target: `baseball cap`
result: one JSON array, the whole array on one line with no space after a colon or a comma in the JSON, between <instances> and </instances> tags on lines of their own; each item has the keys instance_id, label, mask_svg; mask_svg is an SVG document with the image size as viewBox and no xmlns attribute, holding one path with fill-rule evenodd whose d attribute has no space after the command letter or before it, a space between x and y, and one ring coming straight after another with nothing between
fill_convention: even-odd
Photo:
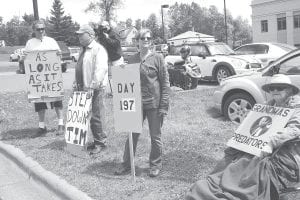
<instances>
[{"instance_id":1,"label":"baseball cap","mask_svg":"<svg viewBox=\"0 0 300 200\"><path fill-rule=\"evenodd\" d=\"M77 34L88 33L91 35L95 35L95 33L93 29L90 25L86 24L79 27L81 28L77 31L76 32Z\"/></svg>"}]
</instances>

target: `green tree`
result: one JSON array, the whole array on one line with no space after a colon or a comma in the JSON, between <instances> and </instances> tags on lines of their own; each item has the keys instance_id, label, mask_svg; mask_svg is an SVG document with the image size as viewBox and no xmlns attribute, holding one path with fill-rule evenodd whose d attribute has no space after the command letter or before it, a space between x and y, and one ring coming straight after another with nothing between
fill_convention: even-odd
<instances>
[{"instance_id":1,"label":"green tree","mask_svg":"<svg viewBox=\"0 0 300 200\"><path fill-rule=\"evenodd\" d=\"M97 1L90 2L88 6L85 10L85 12L92 12L98 14L100 14L99 19L99 21L104 18L107 21L113 20L115 16L114 12L123 4L123 0L95 0Z\"/></svg>"},{"instance_id":2,"label":"green tree","mask_svg":"<svg viewBox=\"0 0 300 200\"><path fill-rule=\"evenodd\" d=\"M133 22L131 18L128 18L126 21L126 28L128 28L132 27L132 24Z\"/></svg>"},{"instance_id":3,"label":"green tree","mask_svg":"<svg viewBox=\"0 0 300 200\"><path fill-rule=\"evenodd\" d=\"M154 43L161 43L162 41L162 33L158 24L158 22L157 18L155 14L151 14L147 20L146 21L146 28L148 28L152 31L153 35Z\"/></svg>"},{"instance_id":4,"label":"green tree","mask_svg":"<svg viewBox=\"0 0 300 200\"><path fill-rule=\"evenodd\" d=\"M64 15L64 11L62 3L60 0L54 0L51 11L50 12L52 16L47 21L47 32L50 37L52 37L58 41L63 41L67 43L67 45L74 45L78 44L78 40L76 36L76 31L78 28L80 26L72 21L72 17L68 15Z\"/></svg>"},{"instance_id":5,"label":"green tree","mask_svg":"<svg viewBox=\"0 0 300 200\"><path fill-rule=\"evenodd\" d=\"M142 20L141 19L137 19L136 21L135 19L135 28L138 30L140 30L142 26Z\"/></svg>"}]
</instances>

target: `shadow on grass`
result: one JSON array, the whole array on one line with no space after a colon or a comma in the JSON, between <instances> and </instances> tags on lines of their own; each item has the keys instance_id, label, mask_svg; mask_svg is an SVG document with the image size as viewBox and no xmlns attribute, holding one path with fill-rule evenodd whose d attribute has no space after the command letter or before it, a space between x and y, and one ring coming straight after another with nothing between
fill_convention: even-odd
<instances>
[{"instance_id":1,"label":"shadow on grass","mask_svg":"<svg viewBox=\"0 0 300 200\"><path fill-rule=\"evenodd\" d=\"M60 140L56 140L51 143L48 144L44 146L40 147L40 149L50 149L54 150L65 151L66 143L64 139Z\"/></svg>"},{"instance_id":2,"label":"shadow on grass","mask_svg":"<svg viewBox=\"0 0 300 200\"><path fill-rule=\"evenodd\" d=\"M217 161L217 160L212 158L211 156L207 156L200 153L192 152L187 152L179 150L177 150L169 153L163 156L166 158L163 164L163 168L162 175L156 178L160 179L175 180L190 183L197 181L197 177L201 172L206 171L204 170L209 171L216 165Z\"/></svg>"},{"instance_id":3,"label":"shadow on grass","mask_svg":"<svg viewBox=\"0 0 300 200\"><path fill-rule=\"evenodd\" d=\"M213 107L210 107L206 109L206 113L209 114L210 117L214 118L218 118L223 121L227 120L224 118L224 117L217 108Z\"/></svg>"},{"instance_id":4,"label":"shadow on grass","mask_svg":"<svg viewBox=\"0 0 300 200\"><path fill-rule=\"evenodd\" d=\"M0 138L1 140L5 140L20 139L29 138L31 137L36 133L37 129L38 128L25 128L27 129L10 130L6 132L1 133Z\"/></svg>"},{"instance_id":5,"label":"shadow on grass","mask_svg":"<svg viewBox=\"0 0 300 200\"><path fill-rule=\"evenodd\" d=\"M120 167L120 163L118 163L115 161L104 161L100 163L94 163L88 166L87 167L84 171L83 173L93 176L102 177L113 179L123 179L123 178L122 174L121 176L114 175L114 172ZM136 167L136 176L140 176L143 174L148 172L148 168L146 168Z\"/></svg>"}]
</instances>

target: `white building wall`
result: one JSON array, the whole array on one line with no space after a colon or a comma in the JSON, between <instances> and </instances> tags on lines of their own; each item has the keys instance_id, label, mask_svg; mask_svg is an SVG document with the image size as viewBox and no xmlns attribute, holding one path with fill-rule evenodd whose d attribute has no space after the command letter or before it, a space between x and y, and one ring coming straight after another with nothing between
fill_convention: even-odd
<instances>
[{"instance_id":1,"label":"white building wall","mask_svg":"<svg viewBox=\"0 0 300 200\"><path fill-rule=\"evenodd\" d=\"M300 44L300 30L294 28L294 21L293 16L295 11L300 11L300 0L252 0L252 18L253 38L253 42L278 42L287 43L293 45ZM277 15L286 15L286 30L277 31ZM268 20L268 32L261 32L261 20Z\"/></svg>"}]
</instances>

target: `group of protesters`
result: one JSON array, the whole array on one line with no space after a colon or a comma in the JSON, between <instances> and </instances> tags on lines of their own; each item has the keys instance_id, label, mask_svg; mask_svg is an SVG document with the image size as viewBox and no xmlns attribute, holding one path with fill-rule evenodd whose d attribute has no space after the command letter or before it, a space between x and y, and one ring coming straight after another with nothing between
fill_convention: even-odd
<instances>
[{"instance_id":1,"label":"group of protesters","mask_svg":"<svg viewBox=\"0 0 300 200\"><path fill-rule=\"evenodd\" d=\"M231 148L225 149L225 156L208 176L205 180L201 180L195 183L187 194L186 199L212 200L225 199L230 200L234 199L245 200L263 199L272 200L279 198L279 191L283 186L283 179L292 182L299 181L299 157L300 113L298 109L300 106L299 89L293 85L287 76L278 74L273 76L269 82L261 88L274 98L268 105L282 107L295 108L296 111L283 130L277 133L270 139L270 143L263 148L263 155L259 157ZM104 96L106 87L112 77L110 67L124 66L119 38L107 22L103 22L100 29L96 30L89 25L82 25L76 33L82 48L75 69L75 80L73 86L74 91L86 91L92 98L92 115L90 123L94 141L87 149L92 154L97 154L107 147L107 135L104 128L105 116ZM151 150L149 159L150 169L148 174L151 178L158 176L162 169L162 150L161 129L164 117L168 113L170 86L167 69L162 55L153 52L152 45L153 34L149 29L141 29L136 36L139 52L128 59L128 63L140 63L140 71L143 120L147 118L151 137ZM35 37L28 41L25 48L25 52L43 50L60 50L55 40L45 35L45 24L41 21L36 21L33 26ZM45 135L47 131L44 120L47 103L41 103L35 103L35 109L39 117L39 128L34 137ZM122 166L115 171L116 175L129 174L131 170L129 148L129 140L127 139L124 152ZM58 126L57 135L64 134L64 125L62 111L62 101L50 102L50 107L55 109L58 119ZM135 154L138 139L140 133L133 133L133 149Z\"/></svg>"},{"instance_id":2,"label":"group of protesters","mask_svg":"<svg viewBox=\"0 0 300 200\"><path fill-rule=\"evenodd\" d=\"M85 91L92 99L92 113L90 122L90 126L93 137L93 143L89 143L87 149L91 155L101 153L102 150L107 148L107 135L105 131L105 112L104 97L108 83L112 93L110 81L112 77L111 72L111 67L124 66L121 47L120 38L107 21L103 21L99 27L93 28L89 25L82 25L76 33L82 48L75 68L75 76L73 86L73 91ZM139 52L128 59L128 63L140 63L140 72L142 97L143 119L147 118L149 126L151 141L150 164L149 177L155 177L159 175L162 165L162 152L161 129L164 116L167 114L169 102L169 82L167 69L165 65L163 56L152 51L152 32L148 29L141 29L136 36L137 44L139 48ZM55 40L45 35L45 25L43 21L39 20L34 22L33 29L35 36L26 43L24 60L29 51L57 50L60 55L60 49ZM33 137L39 137L47 134L47 129L44 121L46 109L50 106L55 109L58 119L58 124L57 135L64 135L64 125L62 111L63 105L62 100L48 103L44 102L39 102L34 104L36 113L38 111L39 121L39 127L37 132ZM130 161L128 140L126 141L124 153L124 161L119 169L114 174L119 175L130 173ZM135 151L139 135L139 133L133 133L134 152Z\"/></svg>"}]
</instances>

